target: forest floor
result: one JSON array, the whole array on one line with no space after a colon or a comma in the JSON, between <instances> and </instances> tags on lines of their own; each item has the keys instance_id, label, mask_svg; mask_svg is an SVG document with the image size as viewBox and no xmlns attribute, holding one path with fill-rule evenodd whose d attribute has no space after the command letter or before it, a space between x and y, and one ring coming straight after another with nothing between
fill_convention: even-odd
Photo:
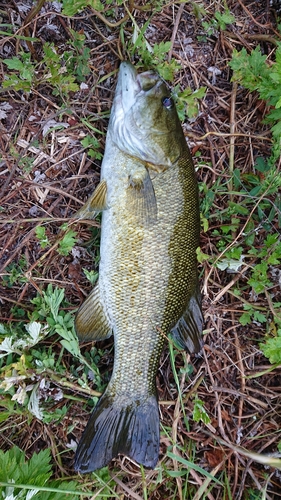
<instances>
[{"instance_id":1,"label":"forest floor","mask_svg":"<svg viewBox=\"0 0 281 500\"><path fill-rule=\"evenodd\" d=\"M270 260L264 249L265 241L271 257L280 243L280 238L268 240L268 235L280 235L280 200L278 190L258 191L271 171L264 165L271 154L272 140L270 124L263 123L269 107L258 95L232 80L231 60L234 50L251 52L258 46L272 65L277 43L281 41L277 15L267 1L229 0L170 2L104 2L104 11L97 2L80 2L81 10L74 8L77 2L0 1L1 31L0 158L0 277L1 339L10 338L12 343L0 359L0 448L6 452L15 444L25 452L26 459L46 448L51 449L53 478L76 480L87 498L158 499L281 499L281 473L271 460L279 457L281 450L281 363L271 364L259 344L276 334L276 303L281 303L280 256ZM145 471L127 457L119 457L100 473L78 477L73 468L73 452L96 400L110 378L114 355L112 339L96 345L90 343L81 346L81 356L75 356L67 336L74 313L90 291L98 270L100 221L72 223L71 218L93 191L98 182L110 110L121 59L129 59L142 71L150 64L164 73L173 92L180 96L183 127L194 160L199 184L202 218L201 247L199 267L205 322L205 344L202 354L192 357L167 346L163 353L157 377L161 420L161 446L159 463L154 471ZM194 91L203 87L199 102L182 93L187 87ZM28 340L25 325L41 324L40 338L32 331ZM64 326L60 336L54 327L59 315ZM276 177L280 176L280 162L275 161ZM96 368L92 372L83 363L83 359ZM252 274L257 263L261 274Z\"/></svg>"}]
</instances>

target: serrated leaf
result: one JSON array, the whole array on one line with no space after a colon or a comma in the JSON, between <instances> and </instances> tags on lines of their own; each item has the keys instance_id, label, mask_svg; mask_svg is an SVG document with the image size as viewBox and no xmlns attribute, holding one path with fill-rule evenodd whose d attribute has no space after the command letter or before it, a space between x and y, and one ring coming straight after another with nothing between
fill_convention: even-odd
<instances>
[{"instance_id":1,"label":"serrated leaf","mask_svg":"<svg viewBox=\"0 0 281 500\"><path fill-rule=\"evenodd\" d=\"M42 325L39 323L34 321L26 325L25 327L27 331L30 336L31 340L30 346L32 346L36 344L42 337L41 331Z\"/></svg>"},{"instance_id":2,"label":"serrated leaf","mask_svg":"<svg viewBox=\"0 0 281 500\"><path fill-rule=\"evenodd\" d=\"M258 311L255 311L253 316L254 320L255 320L261 323L265 323L267 321L267 317L262 313Z\"/></svg>"},{"instance_id":3,"label":"serrated leaf","mask_svg":"<svg viewBox=\"0 0 281 500\"><path fill-rule=\"evenodd\" d=\"M269 358L270 363L274 364L276 363L281 364L281 337L278 336L267 340L268 341L264 344L260 344L260 347L266 357Z\"/></svg>"},{"instance_id":4,"label":"serrated leaf","mask_svg":"<svg viewBox=\"0 0 281 500\"><path fill-rule=\"evenodd\" d=\"M11 337L7 337L1 342L0 347L0 358L1 358L11 353L15 352L13 344L12 339ZM2 350L2 355L1 353Z\"/></svg>"},{"instance_id":5,"label":"serrated leaf","mask_svg":"<svg viewBox=\"0 0 281 500\"><path fill-rule=\"evenodd\" d=\"M240 324L244 326L251 323L251 314L246 312L245 312L240 316L239 320Z\"/></svg>"},{"instance_id":6,"label":"serrated leaf","mask_svg":"<svg viewBox=\"0 0 281 500\"><path fill-rule=\"evenodd\" d=\"M10 59L4 59L3 62L7 65L9 69L14 69L19 71L23 69L24 67L24 65L22 61L16 57L14 57Z\"/></svg>"},{"instance_id":7,"label":"serrated leaf","mask_svg":"<svg viewBox=\"0 0 281 500\"><path fill-rule=\"evenodd\" d=\"M28 409L37 419L42 421L43 419L43 414L39 404L40 400L38 392L39 383L37 383L33 388L31 393L29 397L28 408Z\"/></svg>"},{"instance_id":8,"label":"serrated leaf","mask_svg":"<svg viewBox=\"0 0 281 500\"><path fill-rule=\"evenodd\" d=\"M238 272L243 263L244 257L245 256L241 255L240 259L223 258L217 263L217 267L221 270L225 270L227 269L233 272Z\"/></svg>"},{"instance_id":9,"label":"serrated leaf","mask_svg":"<svg viewBox=\"0 0 281 500\"><path fill-rule=\"evenodd\" d=\"M77 236L77 232L76 232L71 229L67 231L67 232L59 243L58 252L62 255L67 256L71 251L77 241L76 236Z\"/></svg>"}]
</instances>

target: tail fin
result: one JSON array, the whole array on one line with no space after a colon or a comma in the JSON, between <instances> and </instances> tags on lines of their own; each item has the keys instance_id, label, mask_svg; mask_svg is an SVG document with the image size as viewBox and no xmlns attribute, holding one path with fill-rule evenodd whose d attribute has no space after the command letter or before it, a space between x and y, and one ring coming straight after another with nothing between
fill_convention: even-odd
<instances>
[{"instance_id":1,"label":"tail fin","mask_svg":"<svg viewBox=\"0 0 281 500\"><path fill-rule=\"evenodd\" d=\"M113 398L105 393L99 401L91 416L77 448L74 467L77 472L85 473L90 472L105 466L120 453L128 456L138 463L143 465L148 468L154 468L157 464L159 453L159 412L157 400L154 395L148 397L144 400L135 400L122 402L122 396Z\"/></svg>"}]
</instances>

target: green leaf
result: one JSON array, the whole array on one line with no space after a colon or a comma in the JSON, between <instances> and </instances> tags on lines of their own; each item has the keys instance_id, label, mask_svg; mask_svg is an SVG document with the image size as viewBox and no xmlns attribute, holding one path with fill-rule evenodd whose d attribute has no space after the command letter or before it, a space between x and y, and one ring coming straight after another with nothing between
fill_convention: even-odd
<instances>
[{"instance_id":1,"label":"green leaf","mask_svg":"<svg viewBox=\"0 0 281 500\"><path fill-rule=\"evenodd\" d=\"M251 323L252 321L252 314L249 312L245 312L240 316L239 320L240 324L244 326Z\"/></svg>"},{"instance_id":2,"label":"green leaf","mask_svg":"<svg viewBox=\"0 0 281 500\"><path fill-rule=\"evenodd\" d=\"M208 424L211 422L210 418L204 407L204 405L203 401L199 399L197 395L196 396L194 402L193 416L193 420L196 422L202 421L203 423Z\"/></svg>"},{"instance_id":3,"label":"green leaf","mask_svg":"<svg viewBox=\"0 0 281 500\"><path fill-rule=\"evenodd\" d=\"M98 11L102 11L104 8L100 0L63 0L63 9L62 13L67 16L71 17L73 16L80 11L90 6L94 9Z\"/></svg>"},{"instance_id":4,"label":"green leaf","mask_svg":"<svg viewBox=\"0 0 281 500\"><path fill-rule=\"evenodd\" d=\"M225 30L227 24L231 24L235 22L235 17L231 14L229 10L227 9L225 12L221 13L217 11L215 13L215 17L218 22L219 26L221 30Z\"/></svg>"},{"instance_id":5,"label":"green leaf","mask_svg":"<svg viewBox=\"0 0 281 500\"><path fill-rule=\"evenodd\" d=\"M16 57L14 57L10 59L4 59L3 62L7 65L9 69L14 69L20 71L24 68L23 62L18 58Z\"/></svg>"},{"instance_id":6,"label":"green leaf","mask_svg":"<svg viewBox=\"0 0 281 500\"><path fill-rule=\"evenodd\" d=\"M65 328L65 327L58 324L55 327L56 332L64 339L60 341L63 346L73 355L79 358L81 357L81 354L79 346L79 342L75 331L74 328L70 329Z\"/></svg>"},{"instance_id":7,"label":"green leaf","mask_svg":"<svg viewBox=\"0 0 281 500\"><path fill-rule=\"evenodd\" d=\"M241 82L245 87L252 91L258 89L263 79L264 78L268 78L268 69L265 63L266 59L266 56L261 54L260 48L258 45L249 55L244 47L239 53L235 48L233 52L232 59L229 64L233 71L233 80L237 80Z\"/></svg>"},{"instance_id":8,"label":"green leaf","mask_svg":"<svg viewBox=\"0 0 281 500\"><path fill-rule=\"evenodd\" d=\"M168 457L182 464L188 469L192 469L198 472L204 476L202 477L207 477L217 484L222 484L221 482L207 471L194 463L194 462L188 460L181 456L176 454L169 451L167 451L167 457Z\"/></svg>"},{"instance_id":9,"label":"green leaf","mask_svg":"<svg viewBox=\"0 0 281 500\"><path fill-rule=\"evenodd\" d=\"M35 232L36 236L39 240L41 248L43 249L50 245L50 243L46 235L46 228L43 226L38 226L35 228Z\"/></svg>"},{"instance_id":10,"label":"green leaf","mask_svg":"<svg viewBox=\"0 0 281 500\"><path fill-rule=\"evenodd\" d=\"M50 449L46 449L32 455L30 459L26 460L24 452L15 446L4 453L1 449L0 452L0 497L12 500L20 499L23 500L30 500L33 496L38 500L73 500L79 500L81 497L92 496L92 492L86 492L83 487L83 492L79 491L79 484L75 481L55 480L49 481L53 473L51 469L51 456Z\"/></svg>"},{"instance_id":11,"label":"green leaf","mask_svg":"<svg viewBox=\"0 0 281 500\"><path fill-rule=\"evenodd\" d=\"M43 486L51 476L50 454L50 450L48 449L40 451L38 454L34 453L29 461L25 461L25 453L15 446L5 453L0 449L0 481L8 481L12 479L16 482L26 483L34 485Z\"/></svg>"},{"instance_id":12,"label":"green leaf","mask_svg":"<svg viewBox=\"0 0 281 500\"><path fill-rule=\"evenodd\" d=\"M217 267L221 270L225 270L227 269L233 272L238 272L241 267L243 264L244 257L242 254L239 260L230 258L224 258L217 262Z\"/></svg>"},{"instance_id":13,"label":"green leaf","mask_svg":"<svg viewBox=\"0 0 281 500\"><path fill-rule=\"evenodd\" d=\"M270 363L274 364L276 363L281 364L281 337L279 336L266 340L268 341L264 344L260 344L260 347L266 357L269 358Z\"/></svg>"},{"instance_id":14,"label":"green leaf","mask_svg":"<svg viewBox=\"0 0 281 500\"><path fill-rule=\"evenodd\" d=\"M253 317L255 321L258 321L260 323L265 323L267 321L267 317L262 313L260 311L256 310L254 313Z\"/></svg>"},{"instance_id":15,"label":"green leaf","mask_svg":"<svg viewBox=\"0 0 281 500\"><path fill-rule=\"evenodd\" d=\"M86 277L91 284L93 286L97 280L99 275L99 273L93 270L89 271L85 268L83 268L83 271Z\"/></svg>"},{"instance_id":16,"label":"green leaf","mask_svg":"<svg viewBox=\"0 0 281 500\"><path fill-rule=\"evenodd\" d=\"M76 235L77 237L77 232L76 232L71 229L66 232L61 241L59 242L58 251L61 255L67 256L71 251L77 242Z\"/></svg>"}]
</instances>

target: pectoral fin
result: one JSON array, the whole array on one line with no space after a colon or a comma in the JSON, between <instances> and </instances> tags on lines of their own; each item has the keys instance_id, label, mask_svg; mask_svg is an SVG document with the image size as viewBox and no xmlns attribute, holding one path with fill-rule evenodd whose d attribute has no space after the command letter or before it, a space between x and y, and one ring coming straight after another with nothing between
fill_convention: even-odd
<instances>
[{"instance_id":1,"label":"pectoral fin","mask_svg":"<svg viewBox=\"0 0 281 500\"><path fill-rule=\"evenodd\" d=\"M74 218L83 219L92 219L100 212L107 208L106 198L107 192L107 185L105 180L102 180L98 185L92 194L84 205L78 210L74 216Z\"/></svg>"},{"instance_id":2,"label":"pectoral fin","mask_svg":"<svg viewBox=\"0 0 281 500\"><path fill-rule=\"evenodd\" d=\"M75 320L75 327L77 335L80 341L98 341L103 340L111 336L112 330L110 324L100 300L100 294L99 285L97 284L78 311Z\"/></svg>"},{"instance_id":3,"label":"pectoral fin","mask_svg":"<svg viewBox=\"0 0 281 500\"><path fill-rule=\"evenodd\" d=\"M200 292L198 291L191 298L189 302L185 311L172 330L171 329L172 336L175 342L180 348L184 349L190 353L195 353L200 351L203 345L202 334L203 324L204 320L201 308Z\"/></svg>"},{"instance_id":4,"label":"pectoral fin","mask_svg":"<svg viewBox=\"0 0 281 500\"><path fill-rule=\"evenodd\" d=\"M129 182L127 192L127 207L134 215L139 224L148 225L154 224L157 219L157 206L154 188L147 169L143 166L135 170L129 177Z\"/></svg>"}]
</instances>

